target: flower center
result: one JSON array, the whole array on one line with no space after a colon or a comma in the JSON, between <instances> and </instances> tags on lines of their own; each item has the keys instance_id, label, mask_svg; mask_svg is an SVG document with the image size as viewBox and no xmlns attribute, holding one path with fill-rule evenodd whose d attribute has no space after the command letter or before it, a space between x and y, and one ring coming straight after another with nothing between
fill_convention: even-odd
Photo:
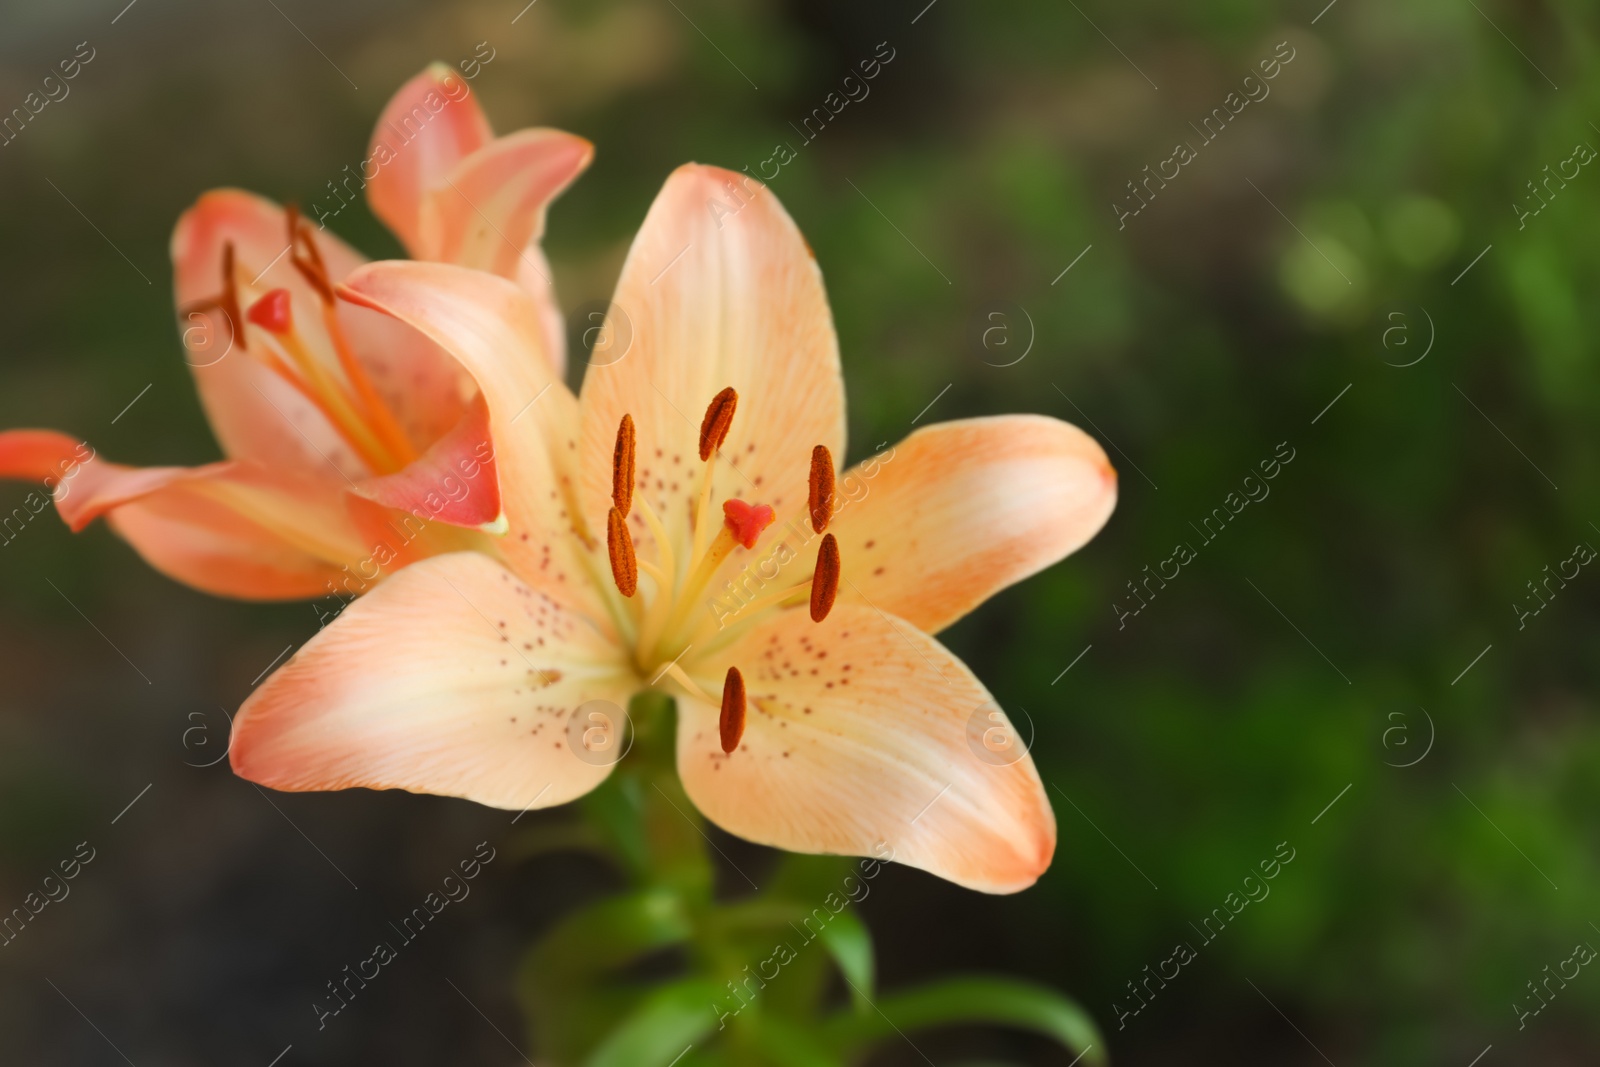
<instances>
[{"instance_id":1,"label":"flower center","mask_svg":"<svg viewBox=\"0 0 1600 1067\"><path fill-rule=\"evenodd\" d=\"M397 472L417 458L417 451L349 345L339 321L334 288L310 228L291 205L286 211L290 262L316 294L323 330L321 336L312 336L297 327L289 290L278 288L264 291L242 278L232 242L224 244L221 267L222 293L191 306L184 312L219 310L227 320L235 342L248 356L270 369L316 407L336 434L355 452L373 475ZM241 295L252 301L241 315Z\"/></svg>"},{"instance_id":2,"label":"flower center","mask_svg":"<svg viewBox=\"0 0 1600 1067\"><path fill-rule=\"evenodd\" d=\"M729 752L742 728L744 699L729 696L733 682L725 680L723 697L709 696L690 676L693 662L724 647L772 612L805 603L809 594L811 616L816 623L825 619L837 595L840 572L838 545L832 533L822 537L813 576L717 613L708 591L724 563L737 550L752 551L776 517L773 507L734 498L721 500L720 517L713 510L713 470L735 415L739 395L728 387L711 400L701 426L699 452L702 462L696 506L689 510L688 555L680 560L663 522L642 494L634 495L637 440L633 418L625 414L619 424L613 456L612 502L607 521L607 547L615 589L624 598L619 616L628 630L636 667L651 685L668 678L711 704L723 704L725 719L737 704L739 728L725 727L723 741ZM822 533L834 511L833 458L826 447L818 445L812 454L808 513L815 532ZM640 558L627 520L636 510L649 532L654 559Z\"/></svg>"}]
</instances>

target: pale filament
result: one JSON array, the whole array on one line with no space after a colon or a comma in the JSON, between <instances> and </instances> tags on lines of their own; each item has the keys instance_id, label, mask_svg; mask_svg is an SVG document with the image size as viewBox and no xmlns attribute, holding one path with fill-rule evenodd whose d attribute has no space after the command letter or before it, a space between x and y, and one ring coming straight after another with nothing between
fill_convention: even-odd
<instances>
[{"instance_id":1,"label":"pale filament","mask_svg":"<svg viewBox=\"0 0 1600 1067\"><path fill-rule=\"evenodd\" d=\"M332 373L327 360L312 351L296 328L292 318L283 334L248 321L248 314L229 324L247 353L256 358L312 403L340 436L375 474L394 473L417 459L417 452L392 412L377 393L364 368L347 343L337 317L337 309L321 291L328 285L324 275L316 287L324 324L344 380ZM224 296L217 303L220 307L249 308L273 292L245 281L246 270L234 260L230 247L224 254ZM319 260L310 266L296 263L304 271L320 272ZM248 331L252 324L260 332L254 345ZM271 338L271 344L261 344L262 336ZM290 215L291 228L297 223Z\"/></svg>"},{"instance_id":2,"label":"pale filament","mask_svg":"<svg viewBox=\"0 0 1600 1067\"><path fill-rule=\"evenodd\" d=\"M839 578L837 544L832 534L824 536L813 576L758 595L721 617L696 618L706 591L736 548L750 549L776 516L770 507L733 498L723 501L719 517L714 506L714 475L717 456L730 427L739 398L731 388L713 398L701 427L700 454L703 465L686 520L688 524L688 557L680 560L662 519L635 485L636 427L630 415L622 416L612 460L612 505L608 519L608 547L613 581L603 593L633 649L636 668L654 683L665 680L696 700L722 705L730 726L723 742L741 731L745 704L742 676L730 669L729 678L739 678L736 692L726 680L721 697L715 697L696 679L693 664L730 643L775 610L797 605L810 594L813 621L823 621L835 598ZM832 515L834 504L832 457L824 446L813 450L809 512L813 529L820 534ZM641 560L627 519L636 508L649 531L654 560ZM637 574L651 579L641 597Z\"/></svg>"}]
</instances>

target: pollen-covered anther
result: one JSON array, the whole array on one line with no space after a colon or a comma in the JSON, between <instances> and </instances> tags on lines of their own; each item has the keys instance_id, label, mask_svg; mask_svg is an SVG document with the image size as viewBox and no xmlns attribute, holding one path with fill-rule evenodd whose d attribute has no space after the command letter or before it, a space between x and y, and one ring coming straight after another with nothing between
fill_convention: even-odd
<instances>
[{"instance_id":1,"label":"pollen-covered anther","mask_svg":"<svg viewBox=\"0 0 1600 1067\"><path fill-rule=\"evenodd\" d=\"M233 243L229 241L224 243L221 260L221 274L222 290L219 295L202 299L179 307L179 313L185 317L220 309L226 318L231 331L237 331L241 320L238 310L237 287L235 276L235 255Z\"/></svg>"},{"instance_id":2,"label":"pollen-covered anther","mask_svg":"<svg viewBox=\"0 0 1600 1067\"><path fill-rule=\"evenodd\" d=\"M290 294L287 289L277 288L268 292L253 304L246 314L247 320L275 335L282 336L293 330L293 321Z\"/></svg>"},{"instance_id":3,"label":"pollen-covered anther","mask_svg":"<svg viewBox=\"0 0 1600 1067\"><path fill-rule=\"evenodd\" d=\"M626 517L630 514L635 477L636 432L631 415L624 414L619 424L614 450L613 463L612 494L613 505Z\"/></svg>"},{"instance_id":4,"label":"pollen-covered anther","mask_svg":"<svg viewBox=\"0 0 1600 1067\"><path fill-rule=\"evenodd\" d=\"M752 505L740 499L730 499L723 502L725 525L737 541L747 549L754 547L762 531L775 521L775 513L772 507L762 504Z\"/></svg>"},{"instance_id":5,"label":"pollen-covered anther","mask_svg":"<svg viewBox=\"0 0 1600 1067\"><path fill-rule=\"evenodd\" d=\"M303 222L296 205L290 204L286 209L290 260L290 264L318 294L324 303L331 307L335 301L334 289L309 225Z\"/></svg>"},{"instance_id":6,"label":"pollen-covered anther","mask_svg":"<svg viewBox=\"0 0 1600 1067\"><path fill-rule=\"evenodd\" d=\"M743 735L746 719L747 703L744 679L737 667L730 667L727 672L722 695L719 722L720 743L724 752L730 754L736 750Z\"/></svg>"},{"instance_id":7,"label":"pollen-covered anther","mask_svg":"<svg viewBox=\"0 0 1600 1067\"><path fill-rule=\"evenodd\" d=\"M836 488L833 462L830 451L824 445L816 445L813 450L811 461L809 491L809 513L813 530L819 534L824 532L833 514Z\"/></svg>"},{"instance_id":8,"label":"pollen-covered anther","mask_svg":"<svg viewBox=\"0 0 1600 1067\"><path fill-rule=\"evenodd\" d=\"M721 447L728 434L738 401L738 394L731 386L720 391L710 402L702 422L699 440L699 457L704 462Z\"/></svg>"},{"instance_id":9,"label":"pollen-covered anther","mask_svg":"<svg viewBox=\"0 0 1600 1067\"><path fill-rule=\"evenodd\" d=\"M608 516L607 543L613 577L620 592L626 597L633 597L637 590L638 576L638 566L633 542L623 513L614 506Z\"/></svg>"},{"instance_id":10,"label":"pollen-covered anther","mask_svg":"<svg viewBox=\"0 0 1600 1067\"><path fill-rule=\"evenodd\" d=\"M840 555L835 535L831 533L824 536L819 549L810 594L810 612L813 622L820 623L825 619L836 601L841 570Z\"/></svg>"},{"instance_id":11,"label":"pollen-covered anther","mask_svg":"<svg viewBox=\"0 0 1600 1067\"><path fill-rule=\"evenodd\" d=\"M228 320L229 329L237 337L242 335L242 325L239 306L237 281L235 273L235 247L231 240L224 244L222 263L222 281L223 289L220 299L220 306Z\"/></svg>"}]
</instances>

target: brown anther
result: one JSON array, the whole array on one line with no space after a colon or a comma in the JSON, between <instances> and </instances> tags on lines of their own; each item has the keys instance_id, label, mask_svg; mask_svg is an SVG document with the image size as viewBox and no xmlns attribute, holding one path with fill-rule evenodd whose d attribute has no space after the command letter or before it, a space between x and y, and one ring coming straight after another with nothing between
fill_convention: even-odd
<instances>
[{"instance_id":1,"label":"brown anther","mask_svg":"<svg viewBox=\"0 0 1600 1067\"><path fill-rule=\"evenodd\" d=\"M738 746L745 728L747 704L744 680L737 667L730 667L727 672L723 689L719 722L720 743L724 752L731 754Z\"/></svg>"},{"instance_id":2,"label":"brown anther","mask_svg":"<svg viewBox=\"0 0 1600 1067\"><path fill-rule=\"evenodd\" d=\"M239 308L235 270L235 248L233 242L229 241L224 244L222 267L223 289L221 298L221 308L229 320L229 328L236 337L242 334L243 319Z\"/></svg>"},{"instance_id":3,"label":"brown anther","mask_svg":"<svg viewBox=\"0 0 1600 1067\"><path fill-rule=\"evenodd\" d=\"M702 461L708 460L712 454L721 447L728 434L738 401L738 394L731 386L719 392L710 403L703 419L699 440L699 456Z\"/></svg>"},{"instance_id":4,"label":"brown anther","mask_svg":"<svg viewBox=\"0 0 1600 1067\"><path fill-rule=\"evenodd\" d=\"M230 331L237 336L242 336L239 325L244 321L239 308L235 275L235 252L233 242L224 242L221 267L222 291L218 296L206 298L181 306L178 313L186 319L191 315L220 310L228 320Z\"/></svg>"},{"instance_id":5,"label":"brown anther","mask_svg":"<svg viewBox=\"0 0 1600 1067\"><path fill-rule=\"evenodd\" d=\"M836 536L830 533L824 536L819 549L810 594L810 614L814 622L819 623L825 619L836 601L841 570L840 556Z\"/></svg>"},{"instance_id":6,"label":"brown anther","mask_svg":"<svg viewBox=\"0 0 1600 1067\"><path fill-rule=\"evenodd\" d=\"M614 506L608 514L607 544L613 576L620 592L626 597L632 597L637 590L638 570L634 546L624 514Z\"/></svg>"},{"instance_id":7,"label":"brown anther","mask_svg":"<svg viewBox=\"0 0 1600 1067\"><path fill-rule=\"evenodd\" d=\"M613 504L625 517L630 514L635 477L635 460L636 440L635 427L630 415L624 414L619 425L614 448L613 464L612 495Z\"/></svg>"},{"instance_id":8,"label":"brown anther","mask_svg":"<svg viewBox=\"0 0 1600 1067\"><path fill-rule=\"evenodd\" d=\"M835 474L830 451L824 445L818 445L813 448L810 472L809 511L812 527L816 533L823 533L828 525L834 510L835 490Z\"/></svg>"},{"instance_id":9,"label":"brown anther","mask_svg":"<svg viewBox=\"0 0 1600 1067\"><path fill-rule=\"evenodd\" d=\"M289 245L290 263L317 293L325 305L333 305L335 298L334 290L309 224L302 222L296 205L290 204L286 209Z\"/></svg>"}]
</instances>

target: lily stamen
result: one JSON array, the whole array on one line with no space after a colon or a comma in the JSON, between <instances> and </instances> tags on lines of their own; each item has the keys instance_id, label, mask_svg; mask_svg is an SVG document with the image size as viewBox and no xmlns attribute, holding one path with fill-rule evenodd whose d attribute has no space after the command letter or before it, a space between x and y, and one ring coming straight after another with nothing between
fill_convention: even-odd
<instances>
[{"instance_id":1,"label":"lily stamen","mask_svg":"<svg viewBox=\"0 0 1600 1067\"><path fill-rule=\"evenodd\" d=\"M635 476L636 437L634 424L630 415L624 414L619 424L614 450L612 477L612 503L625 517L631 513Z\"/></svg>"},{"instance_id":2,"label":"lily stamen","mask_svg":"<svg viewBox=\"0 0 1600 1067\"><path fill-rule=\"evenodd\" d=\"M758 613L772 606L779 605L808 593L813 584L814 578L808 577L801 581L782 589L760 595L742 605L732 612L717 618L711 632L726 630L729 624L740 621L745 617ZM707 627L701 626L702 633L706 632Z\"/></svg>"},{"instance_id":3,"label":"lily stamen","mask_svg":"<svg viewBox=\"0 0 1600 1067\"><path fill-rule=\"evenodd\" d=\"M698 559L704 549L711 527L705 516L710 506L715 460L722 443L726 439L737 404L737 392L730 386L720 391L711 401L703 418L698 445L698 453L703 463L694 509L691 515L692 528L690 560Z\"/></svg>"},{"instance_id":4,"label":"lily stamen","mask_svg":"<svg viewBox=\"0 0 1600 1067\"><path fill-rule=\"evenodd\" d=\"M813 448L810 473L808 508L813 531L819 534L824 532L833 514L835 495L835 477L832 457L827 447L819 444Z\"/></svg>"},{"instance_id":5,"label":"lily stamen","mask_svg":"<svg viewBox=\"0 0 1600 1067\"><path fill-rule=\"evenodd\" d=\"M633 597L637 591L638 567L634 546L625 519L619 510L613 506L608 515L607 544L613 577L618 589L624 597Z\"/></svg>"},{"instance_id":6,"label":"lily stamen","mask_svg":"<svg viewBox=\"0 0 1600 1067\"><path fill-rule=\"evenodd\" d=\"M645 673L691 646L703 634L698 624L684 629L697 600L736 548L754 549L761 533L777 519L773 507L735 498L722 501L722 522L719 529L710 522L715 460L728 437L738 401L738 393L730 387L720 390L708 405L700 429L698 451L705 463L697 489L698 505L690 511L689 552L681 564L673 550L675 542L643 493L636 495L637 430L630 413L620 418L612 454L611 514L608 518L608 548L619 590L632 597L640 569L653 579L654 591L637 604L633 616L638 625L634 658ZM639 560L627 520L636 505L657 549L654 565ZM780 593L778 599L803 595L809 581Z\"/></svg>"},{"instance_id":7,"label":"lily stamen","mask_svg":"<svg viewBox=\"0 0 1600 1067\"><path fill-rule=\"evenodd\" d=\"M705 552L696 560L691 560L688 576L676 594L674 606L663 627L653 633L671 635L687 620L690 611L723 562L736 547L753 548L761 532L775 520L775 511L768 505L752 505L736 498L723 503L724 525ZM651 648L658 656L664 652L658 643L646 644L641 642L640 649Z\"/></svg>"},{"instance_id":8,"label":"lily stamen","mask_svg":"<svg viewBox=\"0 0 1600 1067\"><path fill-rule=\"evenodd\" d=\"M235 272L235 250L233 242L229 241L224 244L222 268L223 278L223 290L220 300L220 307L229 319L229 327L237 339L242 338L243 332L243 321L240 312Z\"/></svg>"},{"instance_id":9,"label":"lily stamen","mask_svg":"<svg viewBox=\"0 0 1600 1067\"><path fill-rule=\"evenodd\" d=\"M724 752L730 754L736 750L744 732L747 708L747 704L744 680L737 667L730 667L727 672L722 696L719 721L720 742Z\"/></svg>"},{"instance_id":10,"label":"lily stamen","mask_svg":"<svg viewBox=\"0 0 1600 1067\"><path fill-rule=\"evenodd\" d=\"M185 315L219 310L227 320L232 340L309 400L369 468L380 474L399 470L417 458L416 451L392 413L377 395L359 362L348 347L338 323L332 287L308 226L289 208L291 262L322 299L325 326L355 396L329 373L324 360L313 354L295 330L288 290L280 288L269 290L251 304L247 312L241 312L239 270L234 243L224 242L221 260L222 288L218 296L186 305L180 312ZM251 345L245 323L255 325L274 338L283 352Z\"/></svg>"},{"instance_id":11,"label":"lily stamen","mask_svg":"<svg viewBox=\"0 0 1600 1067\"><path fill-rule=\"evenodd\" d=\"M219 310L226 317L234 342L311 402L364 463L378 472L399 468L381 442L369 432L349 396L327 373L321 361L308 351L295 332L289 292L282 288L269 290L241 313L237 258L234 243L225 241L222 252L222 289L220 295L189 305L182 311L186 314ZM257 326L276 340L283 352L261 345L251 346L246 323Z\"/></svg>"},{"instance_id":12,"label":"lily stamen","mask_svg":"<svg viewBox=\"0 0 1600 1067\"><path fill-rule=\"evenodd\" d=\"M693 600L714 575L720 565L740 542L739 537L725 525L692 568L682 587L679 609L674 613L673 622L677 622L683 613L682 604Z\"/></svg>"},{"instance_id":13,"label":"lily stamen","mask_svg":"<svg viewBox=\"0 0 1600 1067\"><path fill-rule=\"evenodd\" d=\"M703 418L699 441L699 456L702 461L708 461L711 455L721 447L728 434L738 401L738 394L731 386L720 391L711 401Z\"/></svg>"},{"instance_id":14,"label":"lily stamen","mask_svg":"<svg viewBox=\"0 0 1600 1067\"><path fill-rule=\"evenodd\" d=\"M333 344L340 365L346 377L354 387L375 432L385 443L395 458L395 470L408 465L417 458L417 453L395 415L377 392L361 362L350 348L339 324L336 305L326 303L323 308L324 323Z\"/></svg>"},{"instance_id":15,"label":"lily stamen","mask_svg":"<svg viewBox=\"0 0 1600 1067\"><path fill-rule=\"evenodd\" d=\"M323 321L342 373L354 395L355 406L387 454L376 472L388 473L402 468L416 459L417 454L399 422L378 393L364 367L347 343L339 322L335 289L315 240L311 226L302 220L295 205L286 207L290 264L316 293L322 306Z\"/></svg>"},{"instance_id":16,"label":"lily stamen","mask_svg":"<svg viewBox=\"0 0 1600 1067\"><path fill-rule=\"evenodd\" d=\"M636 501L658 551L661 581L656 598L650 605L640 628L637 647L642 650L654 648L676 597L676 560L671 539L667 536L664 526L645 496L641 495Z\"/></svg>"},{"instance_id":17,"label":"lily stamen","mask_svg":"<svg viewBox=\"0 0 1600 1067\"><path fill-rule=\"evenodd\" d=\"M356 409L354 401L295 332L287 289L273 289L251 304L243 320L263 330L277 347L258 338L253 347L242 330L240 337L247 352L264 363L316 407L332 427L369 468L379 472L389 469L392 459L382 442L373 435Z\"/></svg>"},{"instance_id":18,"label":"lily stamen","mask_svg":"<svg viewBox=\"0 0 1600 1067\"><path fill-rule=\"evenodd\" d=\"M239 310L236 279L234 270L235 254L233 242L229 241L223 244L221 267L222 290L219 295L188 303L180 308L180 314L185 318L195 314L216 310L221 310L228 322L231 338L241 343L244 339L243 326L244 320Z\"/></svg>"},{"instance_id":19,"label":"lily stamen","mask_svg":"<svg viewBox=\"0 0 1600 1067\"><path fill-rule=\"evenodd\" d=\"M838 545L835 536L831 533L825 535L819 548L810 596L810 612L813 622L820 623L827 617L837 597L841 566Z\"/></svg>"},{"instance_id":20,"label":"lily stamen","mask_svg":"<svg viewBox=\"0 0 1600 1067\"><path fill-rule=\"evenodd\" d=\"M708 704L718 704L718 698L708 693L676 662L670 662L660 671L660 676L670 677L688 693Z\"/></svg>"},{"instance_id":21,"label":"lily stamen","mask_svg":"<svg viewBox=\"0 0 1600 1067\"><path fill-rule=\"evenodd\" d=\"M331 305L335 299L335 293L318 248L308 225L303 225L296 204L289 204L286 208L290 264L317 293L325 305Z\"/></svg>"}]
</instances>

